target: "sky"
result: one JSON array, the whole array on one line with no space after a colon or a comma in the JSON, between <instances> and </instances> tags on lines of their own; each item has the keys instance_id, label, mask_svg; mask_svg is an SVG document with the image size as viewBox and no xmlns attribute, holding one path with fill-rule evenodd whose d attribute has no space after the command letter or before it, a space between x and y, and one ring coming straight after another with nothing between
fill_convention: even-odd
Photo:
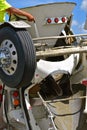
<instances>
[{"instance_id":1,"label":"sky","mask_svg":"<svg viewBox=\"0 0 87 130\"><path fill-rule=\"evenodd\" d=\"M11 5L17 8L22 8L36 5L41 4L49 3L56 2L75 2L76 3L76 7L74 9L72 13L73 13L72 27L71 27L75 35L76 34L80 34L87 33L87 30L84 30L84 24L86 19L87 13L87 0L7 0Z\"/></svg>"}]
</instances>

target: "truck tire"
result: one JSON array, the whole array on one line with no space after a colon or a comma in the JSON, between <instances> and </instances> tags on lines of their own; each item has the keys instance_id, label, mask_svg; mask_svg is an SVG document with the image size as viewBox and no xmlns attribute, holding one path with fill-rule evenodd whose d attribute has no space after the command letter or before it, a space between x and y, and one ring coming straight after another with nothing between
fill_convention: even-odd
<instances>
[{"instance_id":1,"label":"truck tire","mask_svg":"<svg viewBox=\"0 0 87 130\"><path fill-rule=\"evenodd\" d=\"M7 85L8 87L13 88L17 88L24 87L29 85L34 75L35 70L36 66L36 60L35 51L31 36L30 36L29 32L25 29L15 29L9 26L8 26L6 27L5 27L1 29L0 30L0 46L4 48L4 47L8 49L11 57L11 65L10 63L9 67L1 67L0 70L0 77L3 83Z\"/></svg>"}]
</instances>

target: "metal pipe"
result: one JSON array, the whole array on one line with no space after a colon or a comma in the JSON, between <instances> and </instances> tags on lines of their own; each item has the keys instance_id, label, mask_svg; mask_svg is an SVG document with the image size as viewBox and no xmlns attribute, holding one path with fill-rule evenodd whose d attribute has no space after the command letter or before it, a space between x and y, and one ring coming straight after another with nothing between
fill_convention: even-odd
<instances>
[{"instance_id":1,"label":"metal pipe","mask_svg":"<svg viewBox=\"0 0 87 130\"><path fill-rule=\"evenodd\" d=\"M36 55L37 59L42 57L46 57L57 56L69 54L82 53L86 53L87 51L87 46L81 46L83 47L78 46L76 47L72 47L60 49L55 49L57 48L53 49L48 49L44 51L40 51L36 52Z\"/></svg>"},{"instance_id":2,"label":"metal pipe","mask_svg":"<svg viewBox=\"0 0 87 130\"><path fill-rule=\"evenodd\" d=\"M33 38L32 40L34 41L41 40L45 40L58 39L64 38L77 37L87 36L87 34L74 34L76 35L72 35L60 36L56 36L44 37Z\"/></svg>"}]
</instances>

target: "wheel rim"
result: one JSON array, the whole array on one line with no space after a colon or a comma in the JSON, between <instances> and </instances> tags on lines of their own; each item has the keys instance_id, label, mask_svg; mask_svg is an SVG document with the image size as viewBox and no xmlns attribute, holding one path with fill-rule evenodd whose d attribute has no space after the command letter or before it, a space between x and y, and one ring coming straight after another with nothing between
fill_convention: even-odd
<instances>
[{"instance_id":1,"label":"wheel rim","mask_svg":"<svg viewBox=\"0 0 87 130\"><path fill-rule=\"evenodd\" d=\"M9 65L7 66L2 67L2 69L4 72L5 73L10 76L11 74L12 76L15 72L17 68L18 62L18 57L16 49L13 42L9 40L4 40L1 44L2 49L3 48L7 48L8 50L8 52L10 56L9 62L10 61Z\"/></svg>"}]
</instances>

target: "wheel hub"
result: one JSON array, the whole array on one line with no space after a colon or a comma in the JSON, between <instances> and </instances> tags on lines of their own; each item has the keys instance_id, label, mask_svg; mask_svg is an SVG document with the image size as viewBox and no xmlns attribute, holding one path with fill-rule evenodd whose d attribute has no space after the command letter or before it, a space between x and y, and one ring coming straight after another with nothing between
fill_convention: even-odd
<instances>
[{"instance_id":1,"label":"wheel hub","mask_svg":"<svg viewBox=\"0 0 87 130\"><path fill-rule=\"evenodd\" d=\"M16 49L13 43L11 43L13 42L9 40L5 40L1 43L0 56L0 67L2 67L2 70L8 75L13 75L15 73L17 66L18 62L18 58Z\"/></svg>"}]
</instances>

